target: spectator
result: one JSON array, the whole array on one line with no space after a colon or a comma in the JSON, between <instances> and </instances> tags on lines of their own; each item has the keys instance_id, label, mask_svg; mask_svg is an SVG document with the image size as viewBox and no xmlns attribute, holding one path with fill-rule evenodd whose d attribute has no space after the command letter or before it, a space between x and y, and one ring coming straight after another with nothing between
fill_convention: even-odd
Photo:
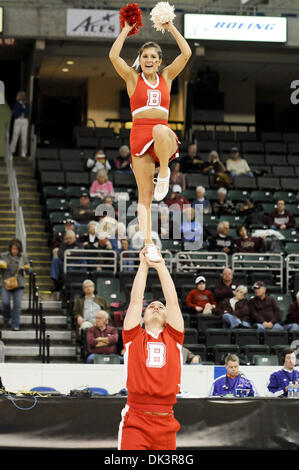
<instances>
[{"instance_id":1,"label":"spectator","mask_svg":"<svg viewBox=\"0 0 299 470\"><path fill-rule=\"evenodd\" d=\"M233 297L225 299L223 303L223 315L222 319L224 328L228 328L232 329L237 328L247 328L251 327L250 320L250 315L248 303L247 299L245 297L248 291L247 287L243 285L238 285L235 290Z\"/></svg>"},{"instance_id":2,"label":"spectator","mask_svg":"<svg viewBox=\"0 0 299 470\"><path fill-rule=\"evenodd\" d=\"M182 169L183 173L201 173L202 169L203 162L200 157L199 157L197 148L197 144L191 142L188 146L187 151L187 155L184 156L182 160Z\"/></svg>"},{"instance_id":3,"label":"spectator","mask_svg":"<svg viewBox=\"0 0 299 470\"><path fill-rule=\"evenodd\" d=\"M64 241L65 240L65 236L68 231L74 231L75 233L75 221L72 219L67 219L63 222L64 224L64 231L60 232L59 232L54 236L52 240L51 247L53 251L52 252L53 257L57 257L58 251L58 249ZM80 235L76 233L76 238L79 242L80 236Z\"/></svg>"},{"instance_id":4,"label":"spectator","mask_svg":"<svg viewBox=\"0 0 299 470\"><path fill-rule=\"evenodd\" d=\"M172 191L170 197L165 200L165 203L171 210L176 211L181 211L184 209L184 205L190 204L188 199L184 196L181 194L182 190L181 186L176 184L172 187Z\"/></svg>"},{"instance_id":5,"label":"spectator","mask_svg":"<svg viewBox=\"0 0 299 470\"><path fill-rule=\"evenodd\" d=\"M212 212L219 217L223 215L232 215L235 213L235 209L234 205L232 201L227 199L227 189L222 187L218 189L217 194L217 200L213 202L212 207Z\"/></svg>"},{"instance_id":6,"label":"spectator","mask_svg":"<svg viewBox=\"0 0 299 470\"><path fill-rule=\"evenodd\" d=\"M176 162L178 161L174 162L170 176L170 180L169 185L172 190L173 185L177 185L181 186L183 192L186 188L186 185L185 176L180 170L180 162Z\"/></svg>"},{"instance_id":7,"label":"spectator","mask_svg":"<svg viewBox=\"0 0 299 470\"><path fill-rule=\"evenodd\" d=\"M91 364L94 360L95 354L117 354L118 332L117 328L112 326L108 325L109 319L109 314L104 310L100 310L96 315L96 324L90 328L87 329L86 342L87 340L87 349L89 354L87 358L87 363Z\"/></svg>"},{"instance_id":8,"label":"spectator","mask_svg":"<svg viewBox=\"0 0 299 470\"><path fill-rule=\"evenodd\" d=\"M295 220L294 216L292 212L285 209L285 202L282 200L278 200L277 203L277 209L269 214L267 219L267 223L270 228L276 230L284 230L286 229L295 227Z\"/></svg>"},{"instance_id":9,"label":"spectator","mask_svg":"<svg viewBox=\"0 0 299 470\"><path fill-rule=\"evenodd\" d=\"M158 221L158 235L159 233L161 239L166 239L168 240L173 238L173 225L169 212L169 207L165 205L166 206L162 206L159 208Z\"/></svg>"},{"instance_id":10,"label":"spectator","mask_svg":"<svg viewBox=\"0 0 299 470\"><path fill-rule=\"evenodd\" d=\"M99 245L98 226L98 222L94 221L90 221L88 225L88 233L84 235L80 238L80 240L84 248L89 250L94 249L98 249Z\"/></svg>"},{"instance_id":11,"label":"spectator","mask_svg":"<svg viewBox=\"0 0 299 470\"><path fill-rule=\"evenodd\" d=\"M222 316L224 309L223 305L224 305L226 299L230 299L234 296L234 292L236 288L236 285L233 280L233 271L229 268L225 268L222 272L221 280L219 284L215 285L213 292L213 296L215 300L216 304L216 310L212 313Z\"/></svg>"},{"instance_id":12,"label":"spectator","mask_svg":"<svg viewBox=\"0 0 299 470\"><path fill-rule=\"evenodd\" d=\"M257 396L257 393L253 384L244 374L240 372L239 368L240 362L238 356L234 354L228 354L225 359L226 374L219 377L214 381L211 389L210 396L224 396L228 395L233 396L238 396L238 390L242 390L246 396Z\"/></svg>"},{"instance_id":13,"label":"spectator","mask_svg":"<svg viewBox=\"0 0 299 470\"><path fill-rule=\"evenodd\" d=\"M289 332L299 331L299 290L296 295L296 299L290 306L288 310L288 313L285 322L285 329Z\"/></svg>"},{"instance_id":14,"label":"spectator","mask_svg":"<svg viewBox=\"0 0 299 470\"><path fill-rule=\"evenodd\" d=\"M122 271L131 272L135 271L134 270L134 261L131 257L131 260L128 253L123 253L122 258ZM128 238L124 238L120 240L120 249L118 250L119 254L119 255L123 252L131 251L132 249L130 245L130 242Z\"/></svg>"},{"instance_id":15,"label":"spectator","mask_svg":"<svg viewBox=\"0 0 299 470\"><path fill-rule=\"evenodd\" d=\"M218 152L214 150L213 150L209 153L208 157L208 161L203 164L202 168L202 172L205 174L209 174L216 175L219 173L225 173L226 170L224 165L220 160Z\"/></svg>"},{"instance_id":16,"label":"spectator","mask_svg":"<svg viewBox=\"0 0 299 470\"><path fill-rule=\"evenodd\" d=\"M184 347L182 348L183 360L183 364L197 364L201 363L201 359L200 355L196 355L194 354L188 349Z\"/></svg>"},{"instance_id":17,"label":"spectator","mask_svg":"<svg viewBox=\"0 0 299 470\"><path fill-rule=\"evenodd\" d=\"M196 313L211 314L216 305L212 292L206 288L206 278L203 276L198 276L195 281L196 287L195 289L191 289L187 296L185 301L186 305L191 313Z\"/></svg>"},{"instance_id":18,"label":"spectator","mask_svg":"<svg viewBox=\"0 0 299 470\"><path fill-rule=\"evenodd\" d=\"M281 369L271 374L267 386L268 390L273 396L280 397L286 397L288 394L288 389L290 382L294 383L299 381L299 372L295 369L296 361L296 356L294 351L290 348L286 348L284 355L284 365L283 369Z\"/></svg>"},{"instance_id":19,"label":"spectator","mask_svg":"<svg viewBox=\"0 0 299 470\"><path fill-rule=\"evenodd\" d=\"M89 223L89 221L93 219L95 215L95 210L91 205L90 197L89 196L88 192L83 192L80 197L79 204L80 205L73 206L72 209L72 216L78 225L85 225ZM67 228L71 230L74 228Z\"/></svg>"},{"instance_id":20,"label":"spectator","mask_svg":"<svg viewBox=\"0 0 299 470\"><path fill-rule=\"evenodd\" d=\"M119 154L113 161L113 168L118 171L130 171L131 169L130 165L131 163L130 148L126 145L122 145L119 150Z\"/></svg>"},{"instance_id":21,"label":"spectator","mask_svg":"<svg viewBox=\"0 0 299 470\"><path fill-rule=\"evenodd\" d=\"M249 300L249 306L251 321L259 331L264 331L268 329L278 330L282 330L283 328L279 322L281 313L280 314L280 309L278 304L274 298L266 294L266 287L263 281L257 281L253 286L255 296Z\"/></svg>"},{"instance_id":22,"label":"spectator","mask_svg":"<svg viewBox=\"0 0 299 470\"><path fill-rule=\"evenodd\" d=\"M10 145L10 149L12 154L16 153L16 149L19 138L21 135L21 156L26 159L27 153L28 129L29 122L28 119L30 112L29 106L27 102L26 93L23 91L19 91L16 97L16 101L13 106L12 114L13 120L14 118L13 124L12 139Z\"/></svg>"},{"instance_id":23,"label":"spectator","mask_svg":"<svg viewBox=\"0 0 299 470\"><path fill-rule=\"evenodd\" d=\"M64 255L67 250L83 249L83 244L79 241L77 241L75 232L71 230L67 230L65 237L65 241L59 246L57 257L52 257L51 268L51 278L54 282L54 288L52 292L60 291L62 287L61 276L64 266ZM80 262L77 259L76 262Z\"/></svg>"},{"instance_id":24,"label":"spectator","mask_svg":"<svg viewBox=\"0 0 299 470\"><path fill-rule=\"evenodd\" d=\"M240 157L238 148L234 146L231 150L231 158L227 159L226 166L226 170L230 173L231 177L234 177L242 175L253 177L254 176L246 160Z\"/></svg>"},{"instance_id":25,"label":"spectator","mask_svg":"<svg viewBox=\"0 0 299 470\"><path fill-rule=\"evenodd\" d=\"M198 204L201 204L202 206L202 210L203 214L209 214L212 212L212 208L210 203L205 197L205 188L202 186L197 186L196 189L196 198L192 203L192 207L194 207Z\"/></svg>"},{"instance_id":26,"label":"spectator","mask_svg":"<svg viewBox=\"0 0 299 470\"><path fill-rule=\"evenodd\" d=\"M196 249L202 248L201 247L203 233L203 229L202 225L195 217L195 209L190 206L186 206L183 211L183 221L181 225L181 238L183 242L196 243Z\"/></svg>"},{"instance_id":27,"label":"spectator","mask_svg":"<svg viewBox=\"0 0 299 470\"><path fill-rule=\"evenodd\" d=\"M91 171L96 173L101 170L105 170L107 173L111 170L111 166L105 155L104 151L102 149L98 149L93 159L89 157L86 163L87 169L91 170Z\"/></svg>"},{"instance_id":28,"label":"spectator","mask_svg":"<svg viewBox=\"0 0 299 470\"><path fill-rule=\"evenodd\" d=\"M100 170L97 174L97 178L92 184L90 190L90 196L94 198L97 198L104 199L106 195L114 196L114 188L112 182L108 180L107 172L104 170Z\"/></svg>"},{"instance_id":29,"label":"spectator","mask_svg":"<svg viewBox=\"0 0 299 470\"><path fill-rule=\"evenodd\" d=\"M88 328L95 325L96 321L96 315L100 309L104 310L108 312L110 310L109 305L105 298L95 294L95 285L93 281L87 279L82 283L83 296L75 300L73 308L73 313L76 324L79 329L83 329Z\"/></svg>"},{"instance_id":30,"label":"spectator","mask_svg":"<svg viewBox=\"0 0 299 470\"><path fill-rule=\"evenodd\" d=\"M131 245L133 250L137 250L140 251L144 246L144 238L142 233L140 230L136 230L131 239ZM162 244L159 236L157 232L155 231L151 231L151 237L153 241L154 244L161 250L162 250Z\"/></svg>"},{"instance_id":31,"label":"spectator","mask_svg":"<svg viewBox=\"0 0 299 470\"><path fill-rule=\"evenodd\" d=\"M21 241L18 239L12 239L9 244L9 249L1 254L0 263L0 271L2 275L2 310L4 323L4 327L8 328L10 323L11 330L16 331L20 330L20 322L21 306L26 283L25 274L29 272L29 262L26 254L23 253L23 249ZM5 281L6 279L16 276L18 286L11 290L5 288ZM13 301L13 307L11 311L11 298Z\"/></svg>"},{"instance_id":32,"label":"spectator","mask_svg":"<svg viewBox=\"0 0 299 470\"><path fill-rule=\"evenodd\" d=\"M230 227L229 222L223 221L218 224L216 237L210 237L208 240L209 251L216 252L223 252L228 254L232 254L234 249L234 240L229 234Z\"/></svg>"},{"instance_id":33,"label":"spectator","mask_svg":"<svg viewBox=\"0 0 299 470\"><path fill-rule=\"evenodd\" d=\"M237 234L241 237L235 241L235 251L241 253L253 253L262 252L263 250L263 238L261 237L254 237L248 236L247 229L245 225L241 225L237 230Z\"/></svg>"}]
</instances>

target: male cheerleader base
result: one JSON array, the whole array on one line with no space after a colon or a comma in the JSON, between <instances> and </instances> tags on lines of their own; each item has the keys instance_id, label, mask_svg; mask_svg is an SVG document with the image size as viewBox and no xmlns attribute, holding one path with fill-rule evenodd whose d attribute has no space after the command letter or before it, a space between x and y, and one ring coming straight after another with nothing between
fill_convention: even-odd
<instances>
[{"instance_id":1,"label":"male cheerleader base","mask_svg":"<svg viewBox=\"0 0 299 470\"><path fill-rule=\"evenodd\" d=\"M162 259L157 263L151 263L145 255L146 247L141 253L140 257L141 261L133 284L130 304L125 318L123 330L123 340L125 349L124 362L126 373L126 387L128 391L127 403L121 414L122 418L119 428L118 439L118 450L176 450L176 434L181 427L173 414L173 406L176 402L176 395L180 392L182 365L182 348L184 337L184 324L172 279ZM152 302L144 312L144 330L140 325L143 298L149 265L156 268L160 279L166 303L166 307L159 301Z\"/></svg>"}]
</instances>

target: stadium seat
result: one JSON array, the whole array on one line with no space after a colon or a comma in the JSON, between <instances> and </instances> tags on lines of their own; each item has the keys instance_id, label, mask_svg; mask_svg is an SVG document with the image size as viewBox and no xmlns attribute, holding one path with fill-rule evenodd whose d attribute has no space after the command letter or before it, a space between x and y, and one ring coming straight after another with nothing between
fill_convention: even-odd
<instances>
[{"instance_id":1,"label":"stadium seat","mask_svg":"<svg viewBox=\"0 0 299 470\"><path fill-rule=\"evenodd\" d=\"M198 342L198 332L196 328L185 328L184 342L184 346L186 344L197 344Z\"/></svg>"},{"instance_id":2,"label":"stadium seat","mask_svg":"<svg viewBox=\"0 0 299 470\"><path fill-rule=\"evenodd\" d=\"M63 172L59 171L41 171L40 174L40 178L39 178L41 186L48 185L56 185L54 186L60 185L64 185L65 183L65 176Z\"/></svg>"},{"instance_id":3,"label":"stadium seat","mask_svg":"<svg viewBox=\"0 0 299 470\"><path fill-rule=\"evenodd\" d=\"M121 362L120 358L118 355L114 354L95 354L93 363L96 364L120 364Z\"/></svg>"},{"instance_id":4,"label":"stadium seat","mask_svg":"<svg viewBox=\"0 0 299 470\"><path fill-rule=\"evenodd\" d=\"M260 190L252 190L250 194L250 198L251 198L253 202L274 202L273 196L271 192L270 191Z\"/></svg>"},{"instance_id":5,"label":"stadium seat","mask_svg":"<svg viewBox=\"0 0 299 470\"><path fill-rule=\"evenodd\" d=\"M279 331L275 330L268 330L266 329L263 333L263 343L271 347L272 347L279 344L280 345L285 344L283 345L288 345L288 334L287 332L283 330Z\"/></svg>"},{"instance_id":6,"label":"stadium seat","mask_svg":"<svg viewBox=\"0 0 299 470\"><path fill-rule=\"evenodd\" d=\"M281 344L276 344L271 347L271 354L276 356L278 359L279 364L282 365L284 364L284 353L287 349L288 351L290 347L289 345Z\"/></svg>"},{"instance_id":7,"label":"stadium seat","mask_svg":"<svg viewBox=\"0 0 299 470\"><path fill-rule=\"evenodd\" d=\"M280 185L282 190L299 191L299 183L298 178L294 177L294 178L285 177L281 177L280 180Z\"/></svg>"},{"instance_id":8,"label":"stadium seat","mask_svg":"<svg viewBox=\"0 0 299 470\"><path fill-rule=\"evenodd\" d=\"M242 144L242 151L244 154L249 153L260 154L264 154L264 143L260 142L250 141L247 142L245 140Z\"/></svg>"},{"instance_id":9,"label":"stadium seat","mask_svg":"<svg viewBox=\"0 0 299 470\"><path fill-rule=\"evenodd\" d=\"M215 345L214 345L213 349L209 351L210 356L210 358L213 353L215 365L216 364L223 364L225 363L225 359L228 354L239 354L240 350L239 346L235 344L217 344Z\"/></svg>"},{"instance_id":10,"label":"stadium seat","mask_svg":"<svg viewBox=\"0 0 299 470\"><path fill-rule=\"evenodd\" d=\"M202 361L205 361L206 359L207 352L206 351L206 346L203 344L195 343L189 344L185 344L184 342L184 346L185 348L190 350L193 354L198 355L199 355Z\"/></svg>"},{"instance_id":11,"label":"stadium seat","mask_svg":"<svg viewBox=\"0 0 299 470\"><path fill-rule=\"evenodd\" d=\"M267 345L258 344L254 345L250 344L252 345L246 345L241 348L244 352L246 356L249 363L253 365L253 356L256 355L269 355L270 353L270 347Z\"/></svg>"},{"instance_id":12,"label":"stadium seat","mask_svg":"<svg viewBox=\"0 0 299 470\"><path fill-rule=\"evenodd\" d=\"M231 344L231 331L230 329L222 328L207 328L205 331L205 342L207 347L215 346L217 344Z\"/></svg>"},{"instance_id":13,"label":"stadium seat","mask_svg":"<svg viewBox=\"0 0 299 470\"><path fill-rule=\"evenodd\" d=\"M258 177L257 178L257 185L259 189L270 190L279 190L281 187L280 182L280 178L278 177L264 177L260 176Z\"/></svg>"},{"instance_id":14,"label":"stadium seat","mask_svg":"<svg viewBox=\"0 0 299 470\"><path fill-rule=\"evenodd\" d=\"M66 200L68 199L52 198L47 198L46 201L46 208L48 213L52 211L68 211L69 207L69 202Z\"/></svg>"},{"instance_id":15,"label":"stadium seat","mask_svg":"<svg viewBox=\"0 0 299 470\"><path fill-rule=\"evenodd\" d=\"M198 314L197 316L196 314L197 324L197 329L204 334L207 329L216 328L222 328L222 320L218 319L215 315L211 314Z\"/></svg>"},{"instance_id":16,"label":"stadium seat","mask_svg":"<svg viewBox=\"0 0 299 470\"><path fill-rule=\"evenodd\" d=\"M47 386L36 386L30 389L31 392L43 392L41 393L50 392L57 392L57 390L55 388Z\"/></svg>"},{"instance_id":17,"label":"stadium seat","mask_svg":"<svg viewBox=\"0 0 299 470\"><path fill-rule=\"evenodd\" d=\"M208 175L196 174L187 173L185 176L186 178L186 182L187 188L195 188L199 185L201 185L205 187L208 187L209 185L209 177Z\"/></svg>"},{"instance_id":18,"label":"stadium seat","mask_svg":"<svg viewBox=\"0 0 299 470\"><path fill-rule=\"evenodd\" d=\"M256 328L249 328L239 329L235 328L232 333L232 337L234 341L234 343L240 345L238 346L243 347L246 345L252 344L255 345L260 343L260 336Z\"/></svg>"},{"instance_id":19,"label":"stadium seat","mask_svg":"<svg viewBox=\"0 0 299 470\"><path fill-rule=\"evenodd\" d=\"M274 355L253 355L252 360L253 365L264 366L275 366L279 365L278 357Z\"/></svg>"},{"instance_id":20,"label":"stadium seat","mask_svg":"<svg viewBox=\"0 0 299 470\"><path fill-rule=\"evenodd\" d=\"M258 186L257 185L256 178L255 177L243 176L238 176L233 179L233 185L237 188L256 189L257 189Z\"/></svg>"},{"instance_id":21,"label":"stadium seat","mask_svg":"<svg viewBox=\"0 0 299 470\"><path fill-rule=\"evenodd\" d=\"M89 186L90 182L90 177L88 172L84 172L80 171L81 172L75 171L67 171L63 174L65 174L65 181L67 186L72 185Z\"/></svg>"},{"instance_id":22,"label":"stadium seat","mask_svg":"<svg viewBox=\"0 0 299 470\"><path fill-rule=\"evenodd\" d=\"M59 149L57 148L37 148L36 151L36 159L38 160L42 159L51 160L57 160L59 157Z\"/></svg>"}]
</instances>

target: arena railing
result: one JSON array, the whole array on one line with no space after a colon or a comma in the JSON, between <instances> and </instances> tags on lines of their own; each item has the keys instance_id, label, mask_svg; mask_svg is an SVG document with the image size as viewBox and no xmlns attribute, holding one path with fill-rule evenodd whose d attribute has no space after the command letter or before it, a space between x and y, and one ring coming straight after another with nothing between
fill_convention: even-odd
<instances>
[{"instance_id":1,"label":"arena railing","mask_svg":"<svg viewBox=\"0 0 299 470\"><path fill-rule=\"evenodd\" d=\"M44 315L43 306L39 299L39 289L37 285L36 279L36 275L34 272L30 272L30 283L29 302L29 306L28 310L32 317L32 326L35 330L35 340L39 348L39 352L37 358L39 360L43 363L50 363L50 335L46 333L46 320Z\"/></svg>"},{"instance_id":2,"label":"arena railing","mask_svg":"<svg viewBox=\"0 0 299 470\"><path fill-rule=\"evenodd\" d=\"M102 269L111 271L112 270L114 274L117 272L118 259L116 251L112 250L103 250L75 249L65 250L64 257L64 264L63 269L65 274L69 269L74 270L83 270L85 271L89 269L96 270L103 270Z\"/></svg>"},{"instance_id":3,"label":"arena railing","mask_svg":"<svg viewBox=\"0 0 299 470\"><path fill-rule=\"evenodd\" d=\"M286 292L288 293L292 293L291 283L292 277L294 273L299 272L299 254L295 254L293 253L288 255L285 259L286 269Z\"/></svg>"},{"instance_id":4,"label":"arena railing","mask_svg":"<svg viewBox=\"0 0 299 470\"><path fill-rule=\"evenodd\" d=\"M119 262L119 266L120 272L136 271L138 268L140 263L139 258L140 251L136 250L125 250L120 253ZM165 264L171 273L173 272L174 259L172 254L169 250L160 251L165 261Z\"/></svg>"},{"instance_id":5,"label":"arena railing","mask_svg":"<svg viewBox=\"0 0 299 470\"><path fill-rule=\"evenodd\" d=\"M15 171L13 167L13 158L12 154L10 150L9 141L9 130L8 125L6 125L5 132L5 161L7 170L8 182L11 204L11 210L16 212L16 238L21 239L23 250L26 254L26 247L27 243L26 236L26 231L23 214L22 208L19 203L19 192L16 175Z\"/></svg>"},{"instance_id":6,"label":"arena railing","mask_svg":"<svg viewBox=\"0 0 299 470\"><path fill-rule=\"evenodd\" d=\"M234 253L232 256L232 271L234 272L241 271L246 272L250 271L252 272L257 271L261 272L262 271L273 273L278 275L279 280L278 284L283 290L284 280L284 258L282 254L276 253Z\"/></svg>"},{"instance_id":7,"label":"arena railing","mask_svg":"<svg viewBox=\"0 0 299 470\"><path fill-rule=\"evenodd\" d=\"M222 270L225 268L229 267L229 256L225 253L214 252L194 251L183 251L177 253L175 257L176 267L177 272L184 272L188 271L193 272L203 271Z\"/></svg>"}]
</instances>

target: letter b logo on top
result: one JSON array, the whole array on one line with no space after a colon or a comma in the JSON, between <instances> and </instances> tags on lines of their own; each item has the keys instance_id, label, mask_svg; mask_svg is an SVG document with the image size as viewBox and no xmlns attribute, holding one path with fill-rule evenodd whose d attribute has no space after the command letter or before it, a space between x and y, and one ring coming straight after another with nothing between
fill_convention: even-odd
<instances>
[{"instance_id":1,"label":"letter b logo on top","mask_svg":"<svg viewBox=\"0 0 299 470\"><path fill-rule=\"evenodd\" d=\"M148 355L146 363L147 367L160 368L161 368L165 365L166 361L166 348L165 344L153 342L154 343L149 342L147 345Z\"/></svg>"},{"instance_id":2,"label":"letter b logo on top","mask_svg":"<svg viewBox=\"0 0 299 470\"><path fill-rule=\"evenodd\" d=\"M147 90L148 98L147 102L147 106L160 106L161 102L161 94L160 90Z\"/></svg>"}]
</instances>

